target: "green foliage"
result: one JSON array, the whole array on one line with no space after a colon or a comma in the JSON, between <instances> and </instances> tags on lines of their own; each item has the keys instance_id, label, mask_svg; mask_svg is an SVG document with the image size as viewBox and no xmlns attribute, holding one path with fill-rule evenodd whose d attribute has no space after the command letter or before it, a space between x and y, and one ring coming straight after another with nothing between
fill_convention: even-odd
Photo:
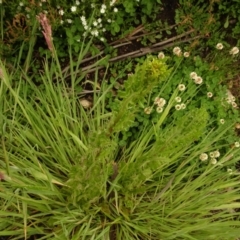
<instances>
[{"instance_id":1,"label":"green foliage","mask_svg":"<svg viewBox=\"0 0 240 240\"><path fill-rule=\"evenodd\" d=\"M174 109L175 98L179 93L175 67L169 68L164 59L150 57L136 67L136 71L124 84L124 88L120 90L112 111L106 110L107 94L115 83L110 86L102 84L100 91L93 94L93 107L85 110L79 101L78 91L75 87L78 77L75 73L78 67L71 62L70 70L72 87L67 87L56 55L51 62L46 60L44 73L40 76L43 83L41 88L35 86L27 73L16 68L10 75L6 70L5 66L1 64L0 98L1 102L0 115L1 143L0 158L1 190L0 195L1 213L0 236L11 236L11 239L28 238L37 234L39 239L108 239L113 235L118 239L212 239L219 238L226 239L238 237L240 224L235 209L239 208L239 174L232 168L239 159L239 148L230 146L225 142L226 135L232 126L226 119L226 124L212 127L212 117L205 105L182 109L183 115ZM162 113L155 115L155 121L144 121L136 136L123 148L119 145L121 134L126 128L131 129L145 105L151 103L157 92L161 95L169 94L168 101ZM217 163L200 160L201 154L219 151ZM186 99L192 99L197 91L189 91ZM13 83L16 76L20 80ZM54 84L53 79L58 79Z\"/></svg>"}]
</instances>

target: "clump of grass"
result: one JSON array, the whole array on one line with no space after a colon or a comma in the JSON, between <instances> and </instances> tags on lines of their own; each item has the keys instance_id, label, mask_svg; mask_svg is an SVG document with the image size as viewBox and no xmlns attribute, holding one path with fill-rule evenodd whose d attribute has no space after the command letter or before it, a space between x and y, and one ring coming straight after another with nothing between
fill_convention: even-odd
<instances>
[{"instance_id":1,"label":"clump of grass","mask_svg":"<svg viewBox=\"0 0 240 240\"><path fill-rule=\"evenodd\" d=\"M223 144L224 134L233 126L228 123L209 129L211 117L205 107L186 109L184 116L170 118L175 105L175 100L181 90L178 85L172 92L160 115L150 125L147 121L132 141L123 148L119 144L122 132L134 125L137 114L142 111L149 95L158 84L160 80L166 84L162 87L163 92L173 79L171 71L163 59L150 58L142 65L138 66L135 73L130 77L111 112L106 110L106 96L112 87L103 83L99 93L95 91L93 97L93 106L86 110L81 104L76 86L78 80L77 69L72 60L70 65L71 86L66 85L56 54L51 62L46 60L44 71L41 75L42 84L40 88L35 85L30 76L23 71L20 76L18 70L10 74L5 70L5 66L1 62L0 107L1 119L0 123L1 135L0 161L1 185L0 197L1 209L0 236L9 236L13 239L27 238L38 233L39 239L192 239L230 239L238 237L240 224L236 210L239 206L239 176L237 172L227 170L238 161L239 148ZM207 160L205 154L219 151L217 164ZM21 78L14 83L15 74ZM93 85L97 87L97 76ZM78 60L84 57L82 52Z\"/></svg>"}]
</instances>

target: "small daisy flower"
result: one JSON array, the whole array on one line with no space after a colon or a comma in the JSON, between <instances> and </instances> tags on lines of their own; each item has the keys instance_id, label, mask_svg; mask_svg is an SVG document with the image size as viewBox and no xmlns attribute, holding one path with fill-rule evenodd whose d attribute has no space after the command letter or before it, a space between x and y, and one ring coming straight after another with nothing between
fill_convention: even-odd
<instances>
[{"instance_id":1,"label":"small daisy flower","mask_svg":"<svg viewBox=\"0 0 240 240\"><path fill-rule=\"evenodd\" d=\"M59 12L59 15L63 16L64 15L64 11L62 9L60 10L59 10L58 14Z\"/></svg>"},{"instance_id":2,"label":"small daisy flower","mask_svg":"<svg viewBox=\"0 0 240 240\"><path fill-rule=\"evenodd\" d=\"M186 107L186 106L184 103L180 104L181 108L181 109L185 109Z\"/></svg>"},{"instance_id":3,"label":"small daisy flower","mask_svg":"<svg viewBox=\"0 0 240 240\"><path fill-rule=\"evenodd\" d=\"M75 2L77 6L81 4L80 3L78 0L75 1L77 2Z\"/></svg>"},{"instance_id":4,"label":"small daisy flower","mask_svg":"<svg viewBox=\"0 0 240 240\"><path fill-rule=\"evenodd\" d=\"M112 10L115 12L118 12L118 9L116 7Z\"/></svg>"},{"instance_id":5,"label":"small daisy flower","mask_svg":"<svg viewBox=\"0 0 240 240\"><path fill-rule=\"evenodd\" d=\"M230 50L229 54L230 52L230 55L235 55L239 53L239 48L238 47L234 47Z\"/></svg>"},{"instance_id":6,"label":"small daisy flower","mask_svg":"<svg viewBox=\"0 0 240 240\"><path fill-rule=\"evenodd\" d=\"M102 37L101 36L100 41L104 42L106 40Z\"/></svg>"},{"instance_id":7,"label":"small daisy flower","mask_svg":"<svg viewBox=\"0 0 240 240\"><path fill-rule=\"evenodd\" d=\"M203 81L202 77L198 76L195 80L194 78L194 82L197 84L201 84Z\"/></svg>"},{"instance_id":8,"label":"small daisy flower","mask_svg":"<svg viewBox=\"0 0 240 240\"><path fill-rule=\"evenodd\" d=\"M196 79L198 77L196 73L197 72L191 72L190 75L191 80L192 79Z\"/></svg>"},{"instance_id":9,"label":"small daisy flower","mask_svg":"<svg viewBox=\"0 0 240 240\"><path fill-rule=\"evenodd\" d=\"M217 150L213 152L214 156L214 158L216 158L220 157L220 152Z\"/></svg>"},{"instance_id":10,"label":"small daisy flower","mask_svg":"<svg viewBox=\"0 0 240 240\"><path fill-rule=\"evenodd\" d=\"M94 29L94 31L93 29L91 33L92 35L97 37L99 34L98 30Z\"/></svg>"},{"instance_id":11,"label":"small daisy flower","mask_svg":"<svg viewBox=\"0 0 240 240\"><path fill-rule=\"evenodd\" d=\"M102 32L106 32L106 29L104 28L102 28Z\"/></svg>"},{"instance_id":12,"label":"small daisy flower","mask_svg":"<svg viewBox=\"0 0 240 240\"><path fill-rule=\"evenodd\" d=\"M214 152L210 152L209 155L212 159L213 158L215 157Z\"/></svg>"},{"instance_id":13,"label":"small daisy flower","mask_svg":"<svg viewBox=\"0 0 240 240\"><path fill-rule=\"evenodd\" d=\"M101 23L102 21L101 17L100 19L99 17L97 20L98 23Z\"/></svg>"},{"instance_id":14,"label":"small daisy flower","mask_svg":"<svg viewBox=\"0 0 240 240\"><path fill-rule=\"evenodd\" d=\"M232 107L234 108L238 108L237 103L236 102L232 102Z\"/></svg>"},{"instance_id":15,"label":"small daisy flower","mask_svg":"<svg viewBox=\"0 0 240 240\"><path fill-rule=\"evenodd\" d=\"M177 111L181 110L181 106L182 105L178 104L176 106L175 104L175 108Z\"/></svg>"},{"instance_id":16,"label":"small daisy flower","mask_svg":"<svg viewBox=\"0 0 240 240\"><path fill-rule=\"evenodd\" d=\"M182 52L181 51L180 47L174 47L173 50L173 54L179 56L180 56Z\"/></svg>"},{"instance_id":17,"label":"small daisy flower","mask_svg":"<svg viewBox=\"0 0 240 240\"><path fill-rule=\"evenodd\" d=\"M71 9L72 12L76 12L77 8L76 6L72 6Z\"/></svg>"},{"instance_id":18,"label":"small daisy flower","mask_svg":"<svg viewBox=\"0 0 240 240\"><path fill-rule=\"evenodd\" d=\"M105 13L105 9L101 8L100 11L100 13L104 14Z\"/></svg>"},{"instance_id":19,"label":"small daisy flower","mask_svg":"<svg viewBox=\"0 0 240 240\"><path fill-rule=\"evenodd\" d=\"M66 20L70 25L72 22L72 20L70 19L66 19Z\"/></svg>"},{"instance_id":20,"label":"small daisy flower","mask_svg":"<svg viewBox=\"0 0 240 240\"><path fill-rule=\"evenodd\" d=\"M181 103L181 97L177 96L175 99L175 101L179 103L180 101Z\"/></svg>"},{"instance_id":21,"label":"small daisy flower","mask_svg":"<svg viewBox=\"0 0 240 240\"><path fill-rule=\"evenodd\" d=\"M163 52L159 52L158 57L160 59L164 59L165 57L164 53Z\"/></svg>"},{"instance_id":22,"label":"small daisy flower","mask_svg":"<svg viewBox=\"0 0 240 240\"><path fill-rule=\"evenodd\" d=\"M163 107L166 103L166 100L164 98L160 98L157 103L157 104L159 107Z\"/></svg>"},{"instance_id":23,"label":"small daisy flower","mask_svg":"<svg viewBox=\"0 0 240 240\"><path fill-rule=\"evenodd\" d=\"M184 91L186 88L184 84L180 84L179 83L178 88L180 91Z\"/></svg>"},{"instance_id":24,"label":"small daisy flower","mask_svg":"<svg viewBox=\"0 0 240 240\"><path fill-rule=\"evenodd\" d=\"M211 160L211 164L215 165L217 163L217 159L216 158L212 158Z\"/></svg>"},{"instance_id":25,"label":"small daisy flower","mask_svg":"<svg viewBox=\"0 0 240 240\"><path fill-rule=\"evenodd\" d=\"M95 20L93 23L93 27L94 25L96 27L98 24L97 20L96 22Z\"/></svg>"},{"instance_id":26,"label":"small daisy flower","mask_svg":"<svg viewBox=\"0 0 240 240\"><path fill-rule=\"evenodd\" d=\"M212 92L208 92L207 95L208 98L212 98L213 96Z\"/></svg>"},{"instance_id":27,"label":"small daisy flower","mask_svg":"<svg viewBox=\"0 0 240 240\"><path fill-rule=\"evenodd\" d=\"M157 113L159 113L163 112L163 107L159 107L159 105L156 109Z\"/></svg>"},{"instance_id":28,"label":"small daisy flower","mask_svg":"<svg viewBox=\"0 0 240 240\"><path fill-rule=\"evenodd\" d=\"M144 110L145 113L149 115L150 113L151 115L152 109L151 107L150 107L146 107Z\"/></svg>"},{"instance_id":29,"label":"small daisy flower","mask_svg":"<svg viewBox=\"0 0 240 240\"><path fill-rule=\"evenodd\" d=\"M205 153L201 153L199 157L200 160L202 161L206 161L208 159L208 155Z\"/></svg>"},{"instance_id":30,"label":"small daisy flower","mask_svg":"<svg viewBox=\"0 0 240 240\"><path fill-rule=\"evenodd\" d=\"M20 1L19 6L23 7L21 6L24 6L24 4L25 3L21 2Z\"/></svg>"},{"instance_id":31,"label":"small daisy flower","mask_svg":"<svg viewBox=\"0 0 240 240\"><path fill-rule=\"evenodd\" d=\"M228 168L227 171L229 174L230 175L232 175L233 171L232 169Z\"/></svg>"},{"instance_id":32,"label":"small daisy flower","mask_svg":"<svg viewBox=\"0 0 240 240\"><path fill-rule=\"evenodd\" d=\"M222 50L223 48L223 44L222 43L218 43L216 46L216 47L218 50Z\"/></svg>"},{"instance_id":33,"label":"small daisy flower","mask_svg":"<svg viewBox=\"0 0 240 240\"><path fill-rule=\"evenodd\" d=\"M234 143L235 147L239 148L240 147L240 143L238 142L236 142Z\"/></svg>"},{"instance_id":34,"label":"small daisy flower","mask_svg":"<svg viewBox=\"0 0 240 240\"><path fill-rule=\"evenodd\" d=\"M190 54L189 52L184 52L184 54L183 54L185 58L187 58L191 55Z\"/></svg>"},{"instance_id":35,"label":"small daisy flower","mask_svg":"<svg viewBox=\"0 0 240 240\"><path fill-rule=\"evenodd\" d=\"M225 120L224 119L220 119L220 123L223 124L225 123Z\"/></svg>"},{"instance_id":36,"label":"small daisy flower","mask_svg":"<svg viewBox=\"0 0 240 240\"><path fill-rule=\"evenodd\" d=\"M107 19L107 22L110 23L113 21L111 19Z\"/></svg>"}]
</instances>

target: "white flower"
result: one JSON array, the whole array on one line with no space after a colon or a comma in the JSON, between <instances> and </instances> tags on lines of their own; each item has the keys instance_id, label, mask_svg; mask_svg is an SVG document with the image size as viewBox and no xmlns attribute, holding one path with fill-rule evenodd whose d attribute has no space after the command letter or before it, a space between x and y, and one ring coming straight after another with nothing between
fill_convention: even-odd
<instances>
[{"instance_id":1,"label":"white flower","mask_svg":"<svg viewBox=\"0 0 240 240\"><path fill-rule=\"evenodd\" d=\"M101 36L100 41L104 42L106 40L102 37Z\"/></svg>"},{"instance_id":2,"label":"white flower","mask_svg":"<svg viewBox=\"0 0 240 240\"><path fill-rule=\"evenodd\" d=\"M220 119L220 123L223 124L225 123L225 120L224 119Z\"/></svg>"},{"instance_id":3,"label":"white flower","mask_svg":"<svg viewBox=\"0 0 240 240\"><path fill-rule=\"evenodd\" d=\"M158 107L162 107L166 104L166 100L163 98L156 97L154 101L154 104L158 105Z\"/></svg>"},{"instance_id":4,"label":"white flower","mask_svg":"<svg viewBox=\"0 0 240 240\"><path fill-rule=\"evenodd\" d=\"M233 47L230 51L229 53L232 55L235 55L239 53L239 48L237 47Z\"/></svg>"},{"instance_id":5,"label":"white flower","mask_svg":"<svg viewBox=\"0 0 240 240\"><path fill-rule=\"evenodd\" d=\"M181 106L182 105L178 104L176 106L175 104L175 108L177 111L181 110Z\"/></svg>"},{"instance_id":6,"label":"white flower","mask_svg":"<svg viewBox=\"0 0 240 240\"><path fill-rule=\"evenodd\" d=\"M76 6L72 6L71 9L72 12L76 12L77 8Z\"/></svg>"},{"instance_id":7,"label":"white flower","mask_svg":"<svg viewBox=\"0 0 240 240\"><path fill-rule=\"evenodd\" d=\"M158 57L160 59L164 59L165 57L164 53L163 52L159 52Z\"/></svg>"},{"instance_id":8,"label":"white flower","mask_svg":"<svg viewBox=\"0 0 240 240\"><path fill-rule=\"evenodd\" d=\"M217 150L213 152L214 156L214 158L216 158L220 157L220 152Z\"/></svg>"},{"instance_id":9,"label":"white flower","mask_svg":"<svg viewBox=\"0 0 240 240\"><path fill-rule=\"evenodd\" d=\"M145 113L149 115L152 111L152 108L150 107L146 107L144 110Z\"/></svg>"},{"instance_id":10,"label":"white flower","mask_svg":"<svg viewBox=\"0 0 240 240\"><path fill-rule=\"evenodd\" d=\"M97 20L96 22L95 20L93 23L93 26L97 26L98 24Z\"/></svg>"},{"instance_id":11,"label":"white flower","mask_svg":"<svg viewBox=\"0 0 240 240\"><path fill-rule=\"evenodd\" d=\"M105 32L107 30L104 28L102 28L102 32Z\"/></svg>"},{"instance_id":12,"label":"white flower","mask_svg":"<svg viewBox=\"0 0 240 240\"><path fill-rule=\"evenodd\" d=\"M24 6L24 4L25 3L21 2L20 1L19 6Z\"/></svg>"},{"instance_id":13,"label":"white flower","mask_svg":"<svg viewBox=\"0 0 240 240\"><path fill-rule=\"evenodd\" d=\"M104 14L105 13L105 9L103 8L101 8L100 11L100 13Z\"/></svg>"},{"instance_id":14,"label":"white flower","mask_svg":"<svg viewBox=\"0 0 240 240\"><path fill-rule=\"evenodd\" d=\"M196 73L197 72L191 72L190 75L191 80L192 79L196 79L198 77Z\"/></svg>"},{"instance_id":15,"label":"white flower","mask_svg":"<svg viewBox=\"0 0 240 240\"><path fill-rule=\"evenodd\" d=\"M104 9L106 9L106 5L104 4L102 4L101 8Z\"/></svg>"},{"instance_id":16,"label":"white flower","mask_svg":"<svg viewBox=\"0 0 240 240\"><path fill-rule=\"evenodd\" d=\"M180 56L182 52L181 51L180 47L174 47L173 50L173 54L179 56Z\"/></svg>"},{"instance_id":17,"label":"white flower","mask_svg":"<svg viewBox=\"0 0 240 240\"><path fill-rule=\"evenodd\" d=\"M227 171L231 176L233 172L233 170L229 168L228 168Z\"/></svg>"},{"instance_id":18,"label":"white flower","mask_svg":"<svg viewBox=\"0 0 240 240\"><path fill-rule=\"evenodd\" d=\"M101 17L100 19L99 17L97 20L98 23L101 23L102 21Z\"/></svg>"},{"instance_id":19,"label":"white flower","mask_svg":"<svg viewBox=\"0 0 240 240\"><path fill-rule=\"evenodd\" d=\"M118 12L118 9L116 7L112 10L115 12Z\"/></svg>"},{"instance_id":20,"label":"white flower","mask_svg":"<svg viewBox=\"0 0 240 240\"><path fill-rule=\"evenodd\" d=\"M99 35L98 30L94 29L95 30L92 30L91 34L94 36L98 36Z\"/></svg>"},{"instance_id":21,"label":"white flower","mask_svg":"<svg viewBox=\"0 0 240 240\"><path fill-rule=\"evenodd\" d=\"M189 52L184 52L184 54L183 54L185 58L187 58L191 55L190 54Z\"/></svg>"},{"instance_id":22,"label":"white flower","mask_svg":"<svg viewBox=\"0 0 240 240\"><path fill-rule=\"evenodd\" d=\"M222 50L223 48L223 44L222 43L218 43L216 46L216 47L218 50Z\"/></svg>"},{"instance_id":23,"label":"white flower","mask_svg":"<svg viewBox=\"0 0 240 240\"><path fill-rule=\"evenodd\" d=\"M72 20L70 19L66 19L66 20L70 25L72 22Z\"/></svg>"},{"instance_id":24,"label":"white flower","mask_svg":"<svg viewBox=\"0 0 240 240\"><path fill-rule=\"evenodd\" d=\"M111 19L107 19L107 22L110 23L113 21Z\"/></svg>"},{"instance_id":25,"label":"white flower","mask_svg":"<svg viewBox=\"0 0 240 240\"><path fill-rule=\"evenodd\" d=\"M236 148L240 147L240 143L239 142L236 142L234 143L235 147L238 147Z\"/></svg>"},{"instance_id":26,"label":"white flower","mask_svg":"<svg viewBox=\"0 0 240 240\"><path fill-rule=\"evenodd\" d=\"M61 26L64 22L63 20L60 20L60 21Z\"/></svg>"},{"instance_id":27,"label":"white flower","mask_svg":"<svg viewBox=\"0 0 240 240\"><path fill-rule=\"evenodd\" d=\"M156 110L158 112L156 113L161 113L163 111L163 107L158 106Z\"/></svg>"},{"instance_id":28,"label":"white flower","mask_svg":"<svg viewBox=\"0 0 240 240\"><path fill-rule=\"evenodd\" d=\"M181 102L181 97L177 96L175 99L176 102Z\"/></svg>"},{"instance_id":29,"label":"white flower","mask_svg":"<svg viewBox=\"0 0 240 240\"><path fill-rule=\"evenodd\" d=\"M80 3L78 0L75 1L77 2L75 2L77 6L81 4Z\"/></svg>"},{"instance_id":30,"label":"white flower","mask_svg":"<svg viewBox=\"0 0 240 240\"><path fill-rule=\"evenodd\" d=\"M210 152L209 155L212 159L213 158L215 157L214 152Z\"/></svg>"},{"instance_id":31,"label":"white flower","mask_svg":"<svg viewBox=\"0 0 240 240\"><path fill-rule=\"evenodd\" d=\"M197 84L201 84L203 81L203 80L199 75L195 80L194 78L194 82Z\"/></svg>"},{"instance_id":32,"label":"white flower","mask_svg":"<svg viewBox=\"0 0 240 240\"><path fill-rule=\"evenodd\" d=\"M217 163L217 159L216 158L212 158L211 160L211 164L215 165Z\"/></svg>"},{"instance_id":33,"label":"white flower","mask_svg":"<svg viewBox=\"0 0 240 240\"><path fill-rule=\"evenodd\" d=\"M185 109L186 107L187 106L183 103L179 106L181 106L181 109Z\"/></svg>"},{"instance_id":34,"label":"white flower","mask_svg":"<svg viewBox=\"0 0 240 240\"><path fill-rule=\"evenodd\" d=\"M184 91L186 88L184 84L180 84L179 83L178 88L180 91Z\"/></svg>"},{"instance_id":35,"label":"white flower","mask_svg":"<svg viewBox=\"0 0 240 240\"><path fill-rule=\"evenodd\" d=\"M63 9L59 10L59 15L63 16L64 15L64 11L62 10Z\"/></svg>"},{"instance_id":36,"label":"white flower","mask_svg":"<svg viewBox=\"0 0 240 240\"><path fill-rule=\"evenodd\" d=\"M205 153L201 153L199 157L200 160L202 161L206 161L208 159L208 155Z\"/></svg>"},{"instance_id":37,"label":"white flower","mask_svg":"<svg viewBox=\"0 0 240 240\"><path fill-rule=\"evenodd\" d=\"M212 98L213 95L212 92L208 92L207 95L207 97Z\"/></svg>"},{"instance_id":38,"label":"white flower","mask_svg":"<svg viewBox=\"0 0 240 240\"><path fill-rule=\"evenodd\" d=\"M238 108L237 103L236 102L232 102L232 107L234 108Z\"/></svg>"}]
</instances>

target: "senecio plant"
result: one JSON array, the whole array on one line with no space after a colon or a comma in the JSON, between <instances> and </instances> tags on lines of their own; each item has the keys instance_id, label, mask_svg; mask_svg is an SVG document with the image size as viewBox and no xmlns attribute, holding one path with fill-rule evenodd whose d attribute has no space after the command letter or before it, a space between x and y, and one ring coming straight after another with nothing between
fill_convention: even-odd
<instances>
[{"instance_id":1,"label":"senecio plant","mask_svg":"<svg viewBox=\"0 0 240 240\"><path fill-rule=\"evenodd\" d=\"M74 87L78 77L72 60L70 64L71 86L67 85L58 62L56 52L51 62L46 60L44 71L40 76L42 80L41 89L34 84L31 76L17 67L10 74L2 61L0 67L0 133L1 139L0 160L0 236L9 236L13 239L28 239L32 236L42 239L69 239L73 240L86 239L147 239L151 240L168 239L234 239L239 237L240 226L238 210L240 197L239 176L237 171L232 168L239 159L239 144L232 146L224 141L226 134L234 125L226 121L224 125L212 124L211 114L204 105L189 107L186 102L193 98L196 91L188 91L188 98L181 102L182 94L191 88L175 77L177 67L169 67L163 53L156 57L151 56L142 64L137 66L134 72L124 84L124 88L120 90L111 110L107 106L107 95L112 87L103 83L100 92L94 91L92 107L86 109L81 104L78 90ZM131 131L140 115L146 116L155 115L152 121L143 121L137 133L123 148L120 143L124 132ZM191 73L193 80L192 84L200 84L199 73L195 74Z\"/></svg>"}]
</instances>

